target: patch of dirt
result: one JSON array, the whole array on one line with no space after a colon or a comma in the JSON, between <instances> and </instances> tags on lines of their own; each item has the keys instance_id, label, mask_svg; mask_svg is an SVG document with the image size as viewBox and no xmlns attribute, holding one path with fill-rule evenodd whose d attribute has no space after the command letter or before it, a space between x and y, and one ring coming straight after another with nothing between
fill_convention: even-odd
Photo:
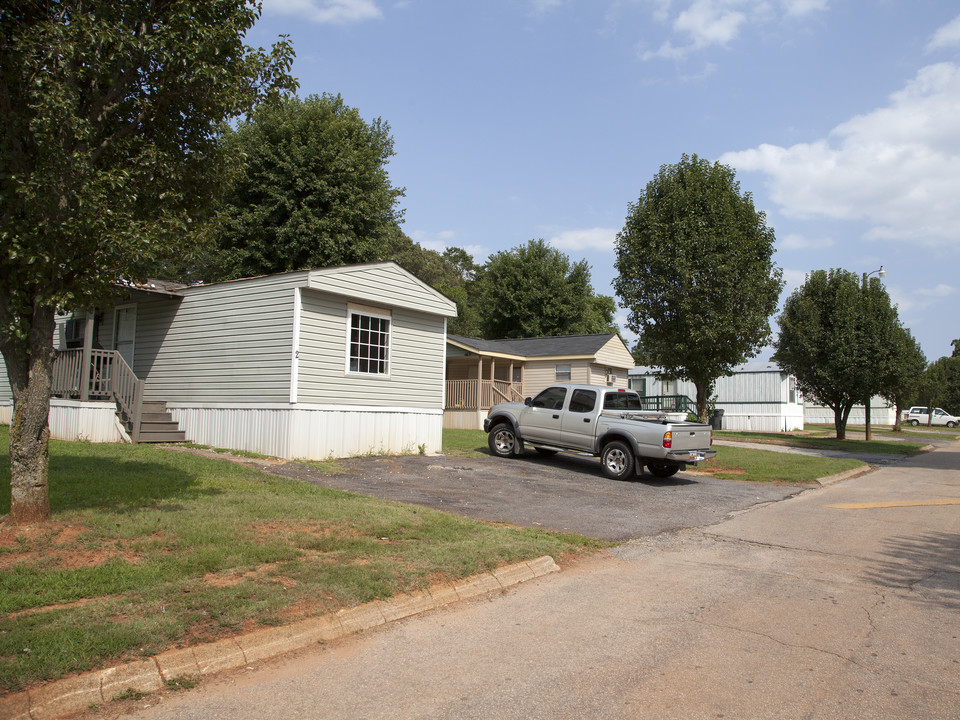
<instances>
[{"instance_id":1,"label":"patch of dirt","mask_svg":"<svg viewBox=\"0 0 960 720\"><path fill-rule=\"evenodd\" d=\"M239 584L245 580L254 580L262 578L269 582L276 582L288 588L297 587L297 581L281 575L274 575L267 577L268 573L276 567L276 562L259 566L255 569L242 572L218 573L208 573L202 578L205 583L213 587L231 587Z\"/></svg>"}]
</instances>

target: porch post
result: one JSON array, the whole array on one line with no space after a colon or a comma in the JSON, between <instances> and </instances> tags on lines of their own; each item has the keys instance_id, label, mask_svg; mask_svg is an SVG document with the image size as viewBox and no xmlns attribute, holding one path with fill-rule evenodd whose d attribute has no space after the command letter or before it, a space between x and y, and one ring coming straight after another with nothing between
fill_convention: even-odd
<instances>
[{"instance_id":1,"label":"porch post","mask_svg":"<svg viewBox=\"0 0 960 720\"><path fill-rule=\"evenodd\" d=\"M483 359L482 355L478 355L478 363L476 387L476 409L480 410L483 406L483 378L482 371Z\"/></svg>"},{"instance_id":2,"label":"porch post","mask_svg":"<svg viewBox=\"0 0 960 720\"><path fill-rule=\"evenodd\" d=\"M94 311L85 311L84 333L79 385L80 383L80 401L87 401L89 398L89 392L91 369L91 355L94 326Z\"/></svg>"}]
</instances>

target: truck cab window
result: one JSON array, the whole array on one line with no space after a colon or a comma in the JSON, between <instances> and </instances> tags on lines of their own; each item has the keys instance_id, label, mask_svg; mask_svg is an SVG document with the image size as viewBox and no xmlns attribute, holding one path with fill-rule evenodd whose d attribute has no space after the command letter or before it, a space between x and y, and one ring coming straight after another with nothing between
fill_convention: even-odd
<instances>
[{"instance_id":1,"label":"truck cab window","mask_svg":"<svg viewBox=\"0 0 960 720\"><path fill-rule=\"evenodd\" d=\"M546 389L537 395L532 402L532 407L540 407L550 409L562 409L567 392L567 388L557 387L552 387Z\"/></svg>"},{"instance_id":2,"label":"truck cab window","mask_svg":"<svg viewBox=\"0 0 960 720\"><path fill-rule=\"evenodd\" d=\"M569 408L570 412L583 413L592 412L596 404L596 392L579 389L575 389L572 395Z\"/></svg>"}]
</instances>

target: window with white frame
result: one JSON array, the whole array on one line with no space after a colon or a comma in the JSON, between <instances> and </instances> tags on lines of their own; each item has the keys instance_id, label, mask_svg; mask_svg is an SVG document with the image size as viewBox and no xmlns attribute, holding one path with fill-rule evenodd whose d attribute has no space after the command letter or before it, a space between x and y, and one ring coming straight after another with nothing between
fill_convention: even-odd
<instances>
[{"instance_id":1,"label":"window with white frame","mask_svg":"<svg viewBox=\"0 0 960 720\"><path fill-rule=\"evenodd\" d=\"M570 364L557 364L556 369L555 382L567 382L571 381L572 373L572 369Z\"/></svg>"},{"instance_id":2,"label":"window with white frame","mask_svg":"<svg viewBox=\"0 0 960 720\"><path fill-rule=\"evenodd\" d=\"M387 375L389 370L390 332L391 321L389 317L354 311L350 312L350 336L348 366L348 371L352 373Z\"/></svg>"}]
</instances>

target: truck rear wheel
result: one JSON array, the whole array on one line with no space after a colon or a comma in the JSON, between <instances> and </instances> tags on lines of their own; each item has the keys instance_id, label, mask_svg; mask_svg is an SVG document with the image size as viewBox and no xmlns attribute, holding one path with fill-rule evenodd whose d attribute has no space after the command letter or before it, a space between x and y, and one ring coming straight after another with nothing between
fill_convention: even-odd
<instances>
[{"instance_id":1,"label":"truck rear wheel","mask_svg":"<svg viewBox=\"0 0 960 720\"><path fill-rule=\"evenodd\" d=\"M681 468L677 465L666 463L662 463L655 461L647 461L647 466L651 474L656 478L665 479L671 477L677 473Z\"/></svg>"},{"instance_id":2,"label":"truck rear wheel","mask_svg":"<svg viewBox=\"0 0 960 720\"><path fill-rule=\"evenodd\" d=\"M915 419L911 419L909 422L910 425L915 427L919 425L919 421Z\"/></svg>"},{"instance_id":3,"label":"truck rear wheel","mask_svg":"<svg viewBox=\"0 0 960 720\"><path fill-rule=\"evenodd\" d=\"M635 459L631 448L624 442L616 440L605 445L601 454L601 463L604 474L609 478L617 480L629 479L634 474Z\"/></svg>"},{"instance_id":4,"label":"truck rear wheel","mask_svg":"<svg viewBox=\"0 0 960 720\"><path fill-rule=\"evenodd\" d=\"M488 435L488 446L492 454L501 457L514 457L517 453L517 447L518 445L516 435L512 427L506 423L502 423L493 427Z\"/></svg>"}]
</instances>

